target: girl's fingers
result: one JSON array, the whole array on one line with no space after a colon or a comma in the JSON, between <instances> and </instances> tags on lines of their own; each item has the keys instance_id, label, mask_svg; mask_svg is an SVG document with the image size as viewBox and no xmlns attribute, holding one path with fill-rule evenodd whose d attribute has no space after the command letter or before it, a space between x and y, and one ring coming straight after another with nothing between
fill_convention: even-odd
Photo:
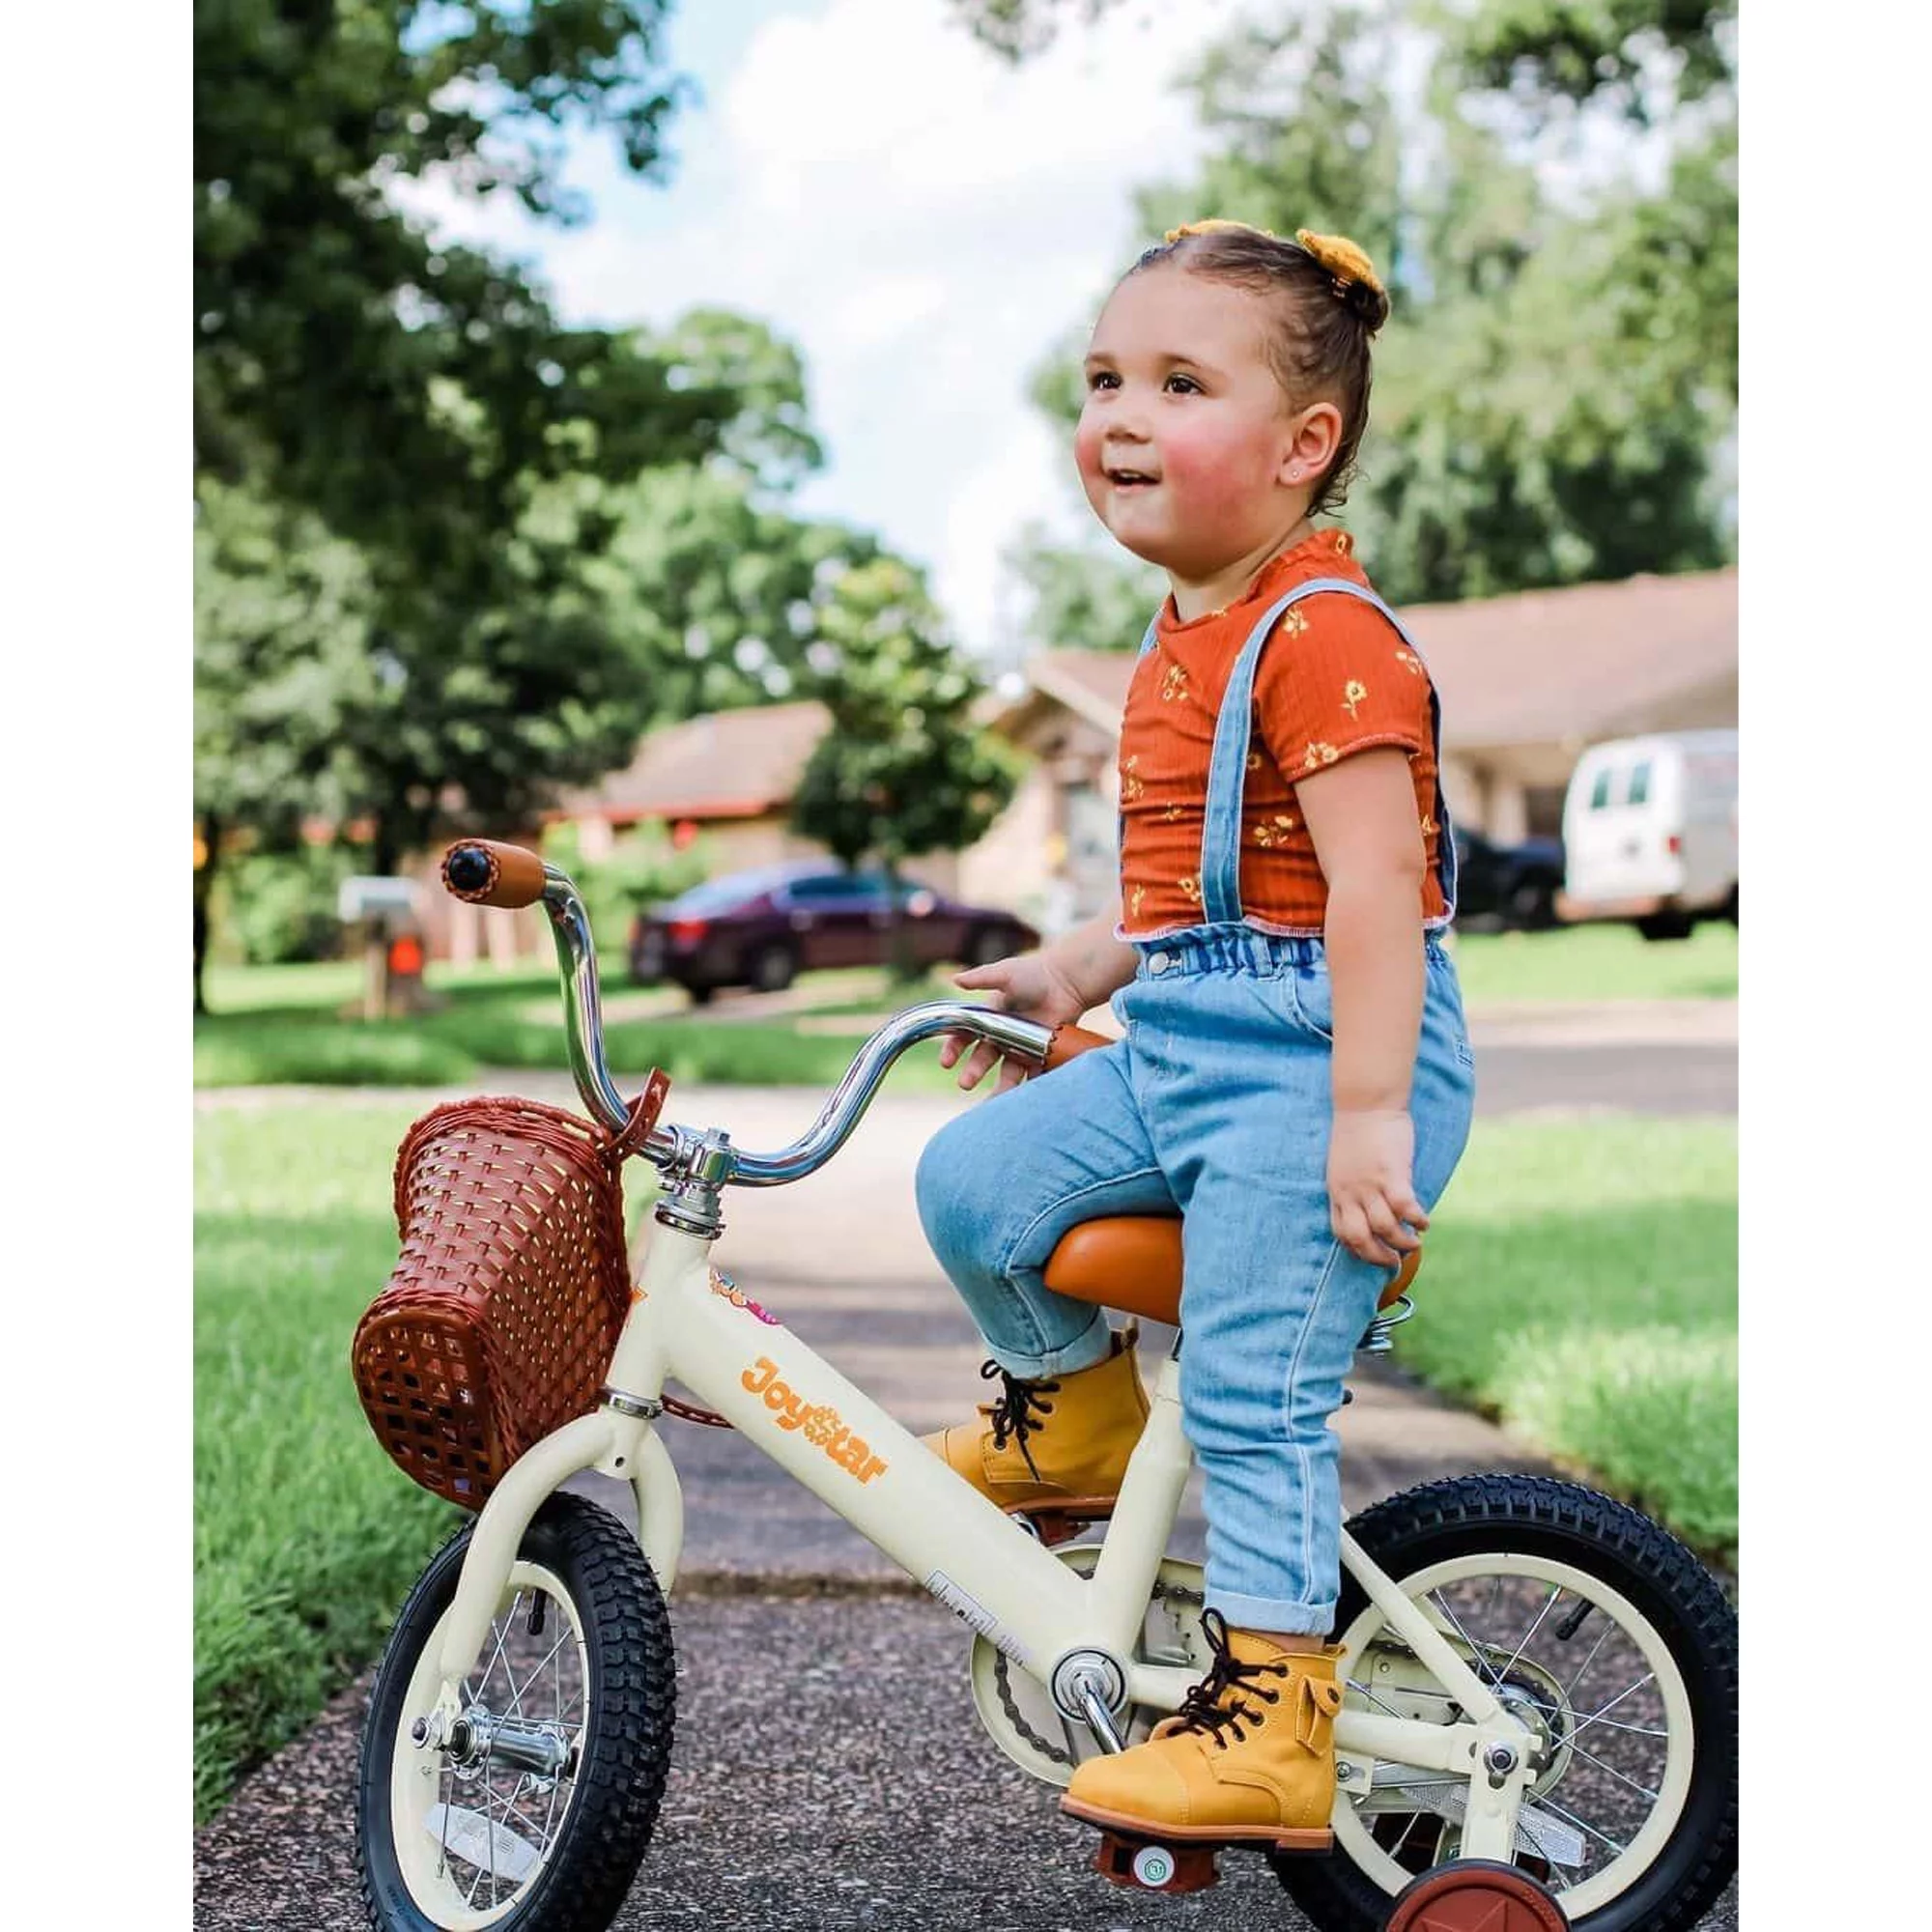
<instances>
[{"instance_id":1,"label":"girl's fingers","mask_svg":"<svg viewBox=\"0 0 1932 1932\"><path fill-rule=\"evenodd\" d=\"M1373 1234L1390 1247L1406 1253L1420 1246L1419 1236L1406 1229L1385 1197L1377 1196L1370 1199L1366 1205L1366 1217Z\"/></svg>"}]
</instances>

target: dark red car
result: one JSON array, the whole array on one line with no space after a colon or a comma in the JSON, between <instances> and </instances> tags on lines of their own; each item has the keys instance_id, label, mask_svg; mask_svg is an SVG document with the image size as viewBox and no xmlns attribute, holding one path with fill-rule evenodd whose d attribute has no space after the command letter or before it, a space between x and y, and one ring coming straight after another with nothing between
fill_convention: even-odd
<instances>
[{"instance_id":1,"label":"dark red car","mask_svg":"<svg viewBox=\"0 0 1932 1932\"><path fill-rule=\"evenodd\" d=\"M631 976L640 984L668 980L684 987L701 1004L720 986L744 986L762 991L782 990L801 970L889 964L893 940L887 880L881 871L849 872L824 861L803 860L712 878L633 923L630 946ZM900 880L899 891L911 959L923 969L942 962L984 963L1038 945L1040 933L1008 910L964 904L915 881Z\"/></svg>"}]
</instances>

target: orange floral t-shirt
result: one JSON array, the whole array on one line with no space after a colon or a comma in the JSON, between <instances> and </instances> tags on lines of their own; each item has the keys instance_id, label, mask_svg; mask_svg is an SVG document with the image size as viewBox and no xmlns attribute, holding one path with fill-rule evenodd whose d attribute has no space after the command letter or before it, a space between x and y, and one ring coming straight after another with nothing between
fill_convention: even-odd
<instances>
[{"instance_id":1,"label":"orange floral t-shirt","mask_svg":"<svg viewBox=\"0 0 1932 1932\"><path fill-rule=\"evenodd\" d=\"M1297 779L1371 747L1396 745L1407 753L1428 866L1417 915L1420 923L1440 921L1446 908L1437 873L1436 770L1427 668L1379 611L1351 596L1317 593L1285 611L1263 650L1255 680L1240 834L1239 896L1243 918L1265 931L1321 935L1325 914L1327 887L1296 804ZM1208 775L1220 702L1241 647L1269 604L1302 581L1337 576L1369 587L1347 532L1320 530L1269 562L1236 604L1182 624L1170 598L1157 620L1155 645L1140 657L1128 688L1120 749L1122 919L1116 936L1146 939L1203 923L1201 866Z\"/></svg>"}]
</instances>

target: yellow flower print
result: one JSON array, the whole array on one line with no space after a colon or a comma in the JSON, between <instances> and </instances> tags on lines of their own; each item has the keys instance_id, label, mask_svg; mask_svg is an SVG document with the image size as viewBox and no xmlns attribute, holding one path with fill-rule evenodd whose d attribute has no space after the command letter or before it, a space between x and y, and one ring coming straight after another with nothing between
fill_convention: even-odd
<instances>
[{"instance_id":1,"label":"yellow flower print","mask_svg":"<svg viewBox=\"0 0 1932 1932\"><path fill-rule=\"evenodd\" d=\"M1283 635L1293 637L1304 634L1308 628L1308 620L1304 612L1297 607L1292 606L1283 615L1280 621L1280 629Z\"/></svg>"},{"instance_id":2,"label":"yellow flower print","mask_svg":"<svg viewBox=\"0 0 1932 1932\"><path fill-rule=\"evenodd\" d=\"M1412 675L1420 676L1425 674L1424 668L1419 657L1405 648L1400 648L1396 653L1397 660L1405 666Z\"/></svg>"},{"instance_id":3,"label":"yellow flower print","mask_svg":"<svg viewBox=\"0 0 1932 1932\"><path fill-rule=\"evenodd\" d=\"M1254 841L1265 850L1287 843L1296 822L1293 815L1278 813L1258 823L1254 831Z\"/></svg>"},{"instance_id":4,"label":"yellow flower print","mask_svg":"<svg viewBox=\"0 0 1932 1932\"><path fill-rule=\"evenodd\" d=\"M1329 765L1337 761L1340 754L1334 746L1325 742L1311 742L1306 748L1303 763L1304 771Z\"/></svg>"},{"instance_id":5,"label":"yellow flower print","mask_svg":"<svg viewBox=\"0 0 1932 1932\"><path fill-rule=\"evenodd\" d=\"M1138 920L1140 914L1141 906L1146 891L1145 885L1137 884L1132 889L1129 903L1129 918Z\"/></svg>"},{"instance_id":6,"label":"yellow flower print","mask_svg":"<svg viewBox=\"0 0 1932 1932\"><path fill-rule=\"evenodd\" d=\"M1122 803L1129 803L1138 800L1145 792L1145 781L1134 772L1138 762L1138 753L1126 759L1122 769L1121 797Z\"/></svg>"},{"instance_id":7,"label":"yellow flower print","mask_svg":"<svg viewBox=\"0 0 1932 1932\"><path fill-rule=\"evenodd\" d=\"M1358 719L1358 705L1369 696L1368 688L1358 680L1350 679L1346 683L1342 708L1348 711L1352 719Z\"/></svg>"},{"instance_id":8,"label":"yellow flower print","mask_svg":"<svg viewBox=\"0 0 1932 1932\"><path fill-rule=\"evenodd\" d=\"M1343 531L1337 533L1335 544L1335 551L1338 555L1345 556L1350 555L1352 550L1352 539L1350 533Z\"/></svg>"},{"instance_id":9,"label":"yellow flower print","mask_svg":"<svg viewBox=\"0 0 1932 1932\"><path fill-rule=\"evenodd\" d=\"M1169 665L1163 680L1159 696L1163 701L1184 700L1187 696L1187 676L1183 667L1178 663Z\"/></svg>"},{"instance_id":10,"label":"yellow flower print","mask_svg":"<svg viewBox=\"0 0 1932 1932\"><path fill-rule=\"evenodd\" d=\"M1162 814L1162 823L1176 823L1182 815L1181 807L1177 803L1166 808Z\"/></svg>"},{"instance_id":11,"label":"yellow flower print","mask_svg":"<svg viewBox=\"0 0 1932 1932\"><path fill-rule=\"evenodd\" d=\"M1201 900L1201 891L1198 879L1193 875L1188 875L1181 878L1177 882L1180 891L1191 904L1198 904Z\"/></svg>"},{"instance_id":12,"label":"yellow flower print","mask_svg":"<svg viewBox=\"0 0 1932 1932\"><path fill-rule=\"evenodd\" d=\"M1435 835L1439 830L1439 826L1431 813L1424 813L1420 820L1420 828L1425 837Z\"/></svg>"},{"instance_id":13,"label":"yellow flower print","mask_svg":"<svg viewBox=\"0 0 1932 1932\"><path fill-rule=\"evenodd\" d=\"M1260 752L1251 751L1247 755L1246 762L1246 769L1250 772L1261 770L1263 761Z\"/></svg>"}]
</instances>

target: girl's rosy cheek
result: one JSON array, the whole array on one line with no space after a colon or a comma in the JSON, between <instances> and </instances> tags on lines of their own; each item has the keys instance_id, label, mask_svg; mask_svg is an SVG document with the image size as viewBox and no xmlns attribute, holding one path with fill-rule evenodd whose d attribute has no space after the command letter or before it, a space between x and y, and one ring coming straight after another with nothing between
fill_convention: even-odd
<instances>
[{"instance_id":1,"label":"girl's rosy cheek","mask_svg":"<svg viewBox=\"0 0 1932 1932\"><path fill-rule=\"evenodd\" d=\"M1162 466L1164 478L1176 492L1209 517L1240 506L1253 490L1236 451L1226 446L1226 440L1207 432L1178 430L1162 438Z\"/></svg>"},{"instance_id":2,"label":"girl's rosy cheek","mask_svg":"<svg viewBox=\"0 0 1932 1932\"><path fill-rule=\"evenodd\" d=\"M1076 429L1074 451L1076 466L1083 480L1092 483L1100 477L1103 430L1097 419L1090 412L1082 414Z\"/></svg>"}]
</instances>

